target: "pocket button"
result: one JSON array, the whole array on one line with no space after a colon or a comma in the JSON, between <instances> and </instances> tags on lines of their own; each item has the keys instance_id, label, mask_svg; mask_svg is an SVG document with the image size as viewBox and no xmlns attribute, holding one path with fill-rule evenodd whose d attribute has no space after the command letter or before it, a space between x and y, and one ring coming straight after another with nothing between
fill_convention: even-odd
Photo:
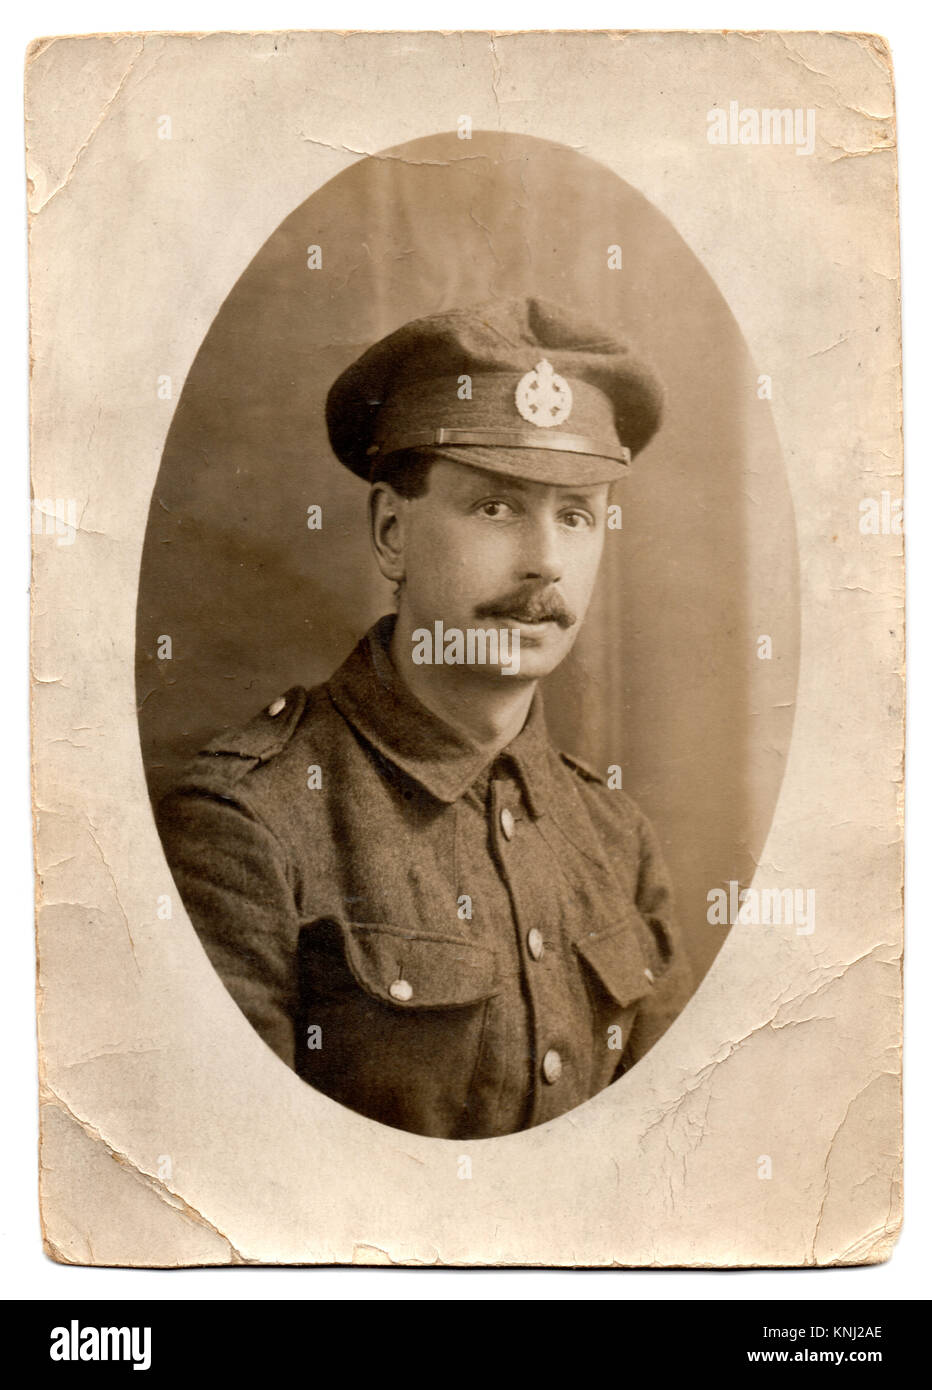
<instances>
[{"instance_id":1,"label":"pocket button","mask_svg":"<svg viewBox=\"0 0 932 1390\"><path fill-rule=\"evenodd\" d=\"M542 1061L542 1071L544 1079L548 1084L554 1084L561 1078L563 1067L562 1059L557 1049L549 1049L545 1054Z\"/></svg>"},{"instance_id":2,"label":"pocket button","mask_svg":"<svg viewBox=\"0 0 932 1390\"><path fill-rule=\"evenodd\" d=\"M393 999L402 1002L407 1002L412 998L413 992L411 984L403 978L398 978L389 987L389 993Z\"/></svg>"}]
</instances>

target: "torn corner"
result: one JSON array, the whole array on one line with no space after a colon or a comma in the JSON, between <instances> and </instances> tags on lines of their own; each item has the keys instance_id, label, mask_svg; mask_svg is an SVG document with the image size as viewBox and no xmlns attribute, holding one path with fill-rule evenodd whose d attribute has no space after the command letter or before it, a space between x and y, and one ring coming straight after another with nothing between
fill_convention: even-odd
<instances>
[{"instance_id":1,"label":"torn corner","mask_svg":"<svg viewBox=\"0 0 932 1390\"><path fill-rule=\"evenodd\" d=\"M48 1091L43 1097L40 1139L39 1212L43 1249L57 1263L88 1266L142 1267L176 1267L249 1263L230 1239L200 1212L106 1141L100 1133L77 1117L63 1101Z\"/></svg>"}]
</instances>

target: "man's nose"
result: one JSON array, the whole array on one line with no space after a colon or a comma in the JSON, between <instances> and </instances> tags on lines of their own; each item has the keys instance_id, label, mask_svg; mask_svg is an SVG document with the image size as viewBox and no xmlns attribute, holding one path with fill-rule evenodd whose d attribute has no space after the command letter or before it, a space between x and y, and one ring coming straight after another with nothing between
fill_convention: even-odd
<instances>
[{"instance_id":1,"label":"man's nose","mask_svg":"<svg viewBox=\"0 0 932 1390\"><path fill-rule=\"evenodd\" d=\"M526 579L537 579L547 584L557 584L562 576L562 562L558 526L553 519L544 517L531 520L526 531L525 544L521 558L521 578Z\"/></svg>"}]
</instances>

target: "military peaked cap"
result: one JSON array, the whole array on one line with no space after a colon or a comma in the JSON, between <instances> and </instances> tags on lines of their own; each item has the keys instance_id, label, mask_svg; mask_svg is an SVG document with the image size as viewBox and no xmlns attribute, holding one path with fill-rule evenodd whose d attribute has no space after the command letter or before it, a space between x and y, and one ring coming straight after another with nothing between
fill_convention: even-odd
<instances>
[{"instance_id":1,"label":"military peaked cap","mask_svg":"<svg viewBox=\"0 0 932 1390\"><path fill-rule=\"evenodd\" d=\"M556 305L533 297L452 310L411 321L377 342L341 374L329 392L325 414L332 448L342 464L369 481L382 460L401 451L424 449L462 463L542 483L589 485L616 480L655 434L660 422L663 390L657 375L626 341Z\"/></svg>"}]
</instances>

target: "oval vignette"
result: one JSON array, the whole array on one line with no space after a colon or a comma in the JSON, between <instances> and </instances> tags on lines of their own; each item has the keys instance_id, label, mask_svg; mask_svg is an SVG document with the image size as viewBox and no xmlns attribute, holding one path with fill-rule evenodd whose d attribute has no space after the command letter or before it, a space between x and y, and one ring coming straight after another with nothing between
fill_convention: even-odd
<instances>
[{"instance_id":1,"label":"oval vignette","mask_svg":"<svg viewBox=\"0 0 932 1390\"><path fill-rule=\"evenodd\" d=\"M554 742L599 767L621 766L624 787L650 817L660 836L697 981L701 981L728 932L707 917L709 890L750 882L773 817L790 743L799 658L799 584L795 525L788 481L770 409L742 334L717 286L665 216L610 169L568 148L528 136L476 131L468 143L449 133L419 139L350 165L315 192L281 223L237 280L204 338L174 412L153 494L141 564L137 614L137 693L141 750L153 802L172 784L186 760L218 730L241 724L291 685L325 681L392 599L372 560L364 521L366 487L335 462L327 440L322 406L333 379L369 344L411 318L500 296L535 295L561 302L631 339L656 366L667 388L664 424L612 498L622 505L622 528L608 535L597 592L573 654L545 683L545 706ZM307 529L310 506L322 508L323 528ZM159 640L171 636L172 659L159 659ZM309 247L320 247L320 269L309 269Z\"/></svg>"}]
</instances>

